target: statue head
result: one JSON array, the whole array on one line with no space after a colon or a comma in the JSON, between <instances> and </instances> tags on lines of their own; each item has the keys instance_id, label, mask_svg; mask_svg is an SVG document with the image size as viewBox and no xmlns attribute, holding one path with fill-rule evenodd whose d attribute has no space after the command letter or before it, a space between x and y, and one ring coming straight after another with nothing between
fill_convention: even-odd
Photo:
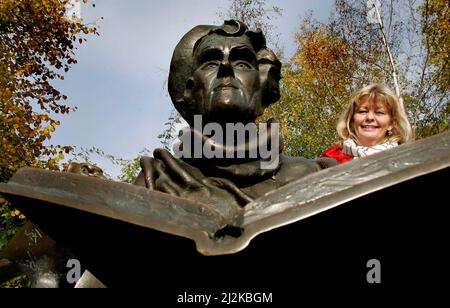
<instances>
[{"instance_id":1,"label":"statue head","mask_svg":"<svg viewBox=\"0 0 450 308\"><path fill-rule=\"evenodd\" d=\"M281 77L281 64L274 53L266 47L265 38L261 31L250 31L242 22L231 20L220 26L202 25L193 28L181 39L174 51L170 67L169 82L169 93L176 108L189 124L193 126L193 117L197 114L202 115L205 123L211 122L224 123L252 122L263 113L264 109L279 99L279 81Z\"/></svg>"}]
</instances>

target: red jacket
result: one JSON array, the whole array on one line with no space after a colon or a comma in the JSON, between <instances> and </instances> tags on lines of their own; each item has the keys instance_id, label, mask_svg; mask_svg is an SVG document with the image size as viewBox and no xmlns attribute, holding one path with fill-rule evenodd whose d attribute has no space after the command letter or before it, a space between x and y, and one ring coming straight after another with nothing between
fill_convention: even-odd
<instances>
[{"instance_id":1,"label":"red jacket","mask_svg":"<svg viewBox=\"0 0 450 308\"><path fill-rule=\"evenodd\" d=\"M349 156L349 155L343 153L343 150L341 145L337 144L330 148L321 155L321 157L327 157L332 158L339 162L340 163L342 163L353 160L353 156Z\"/></svg>"}]
</instances>

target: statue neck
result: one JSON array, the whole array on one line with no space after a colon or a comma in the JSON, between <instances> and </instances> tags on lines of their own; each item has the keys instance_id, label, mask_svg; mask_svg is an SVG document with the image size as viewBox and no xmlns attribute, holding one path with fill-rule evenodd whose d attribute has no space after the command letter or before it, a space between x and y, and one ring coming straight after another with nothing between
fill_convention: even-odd
<instances>
[{"instance_id":1,"label":"statue neck","mask_svg":"<svg viewBox=\"0 0 450 308\"><path fill-rule=\"evenodd\" d=\"M244 161L266 159L270 155L274 156L280 153L282 148L279 133L278 124L276 121L276 129L273 129L272 122L262 123L258 126L252 122L245 125L241 123L227 123L223 125L216 123L209 123L201 128L191 127L187 127L181 130L179 136L179 142L174 145L174 154L180 158L201 158L227 160L231 163L244 160Z\"/></svg>"}]
</instances>

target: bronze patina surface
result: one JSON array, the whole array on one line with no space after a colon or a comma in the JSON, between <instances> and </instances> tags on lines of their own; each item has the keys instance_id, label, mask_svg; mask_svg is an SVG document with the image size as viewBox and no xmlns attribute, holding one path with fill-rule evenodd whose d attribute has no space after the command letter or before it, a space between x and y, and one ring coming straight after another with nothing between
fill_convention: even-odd
<instances>
[{"instance_id":1,"label":"bronze patina surface","mask_svg":"<svg viewBox=\"0 0 450 308\"><path fill-rule=\"evenodd\" d=\"M91 273L107 286L126 286L132 281L141 285L164 286L221 286L272 285L291 275L309 285L322 285L325 276L330 283L358 284L365 279L366 261L372 258L379 258L390 264L390 282L424 283L429 279L445 283L446 271L435 269L448 261L448 254L443 249L450 233L446 208L440 200L446 200L450 166L450 132L431 137L338 166L333 160L315 160L284 155L282 139L273 138L271 128L276 126L277 120L270 120L268 126L271 134L249 137L228 144L215 142L215 149L227 153L236 154L240 148L247 155L259 141L273 145L278 159L271 168L261 168L266 159L258 150L256 157L227 158L199 156L177 158L167 150L156 149L151 157L141 158L142 170L134 185L106 180L99 168L86 164L73 164L63 173L30 168L22 168L7 183L0 183L0 193L19 209L43 232L81 262L88 271L83 285L103 285L89 278ZM228 21L222 26L196 26L181 39L173 54L169 78L169 92L176 108L190 125L185 132L193 141L198 140L202 146L210 136L202 133L207 124L214 123L223 129L228 124L253 124L266 107L278 100L281 64L275 55L266 45L264 35L259 31L251 31L240 21ZM11 271L15 257L11 254L1 260L0 266ZM196 115L201 115L203 123L198 129L194 120ZM417 265L416 274L402 270ZM191 281L200 278L196 285Z\"/></svg>"}]
</instances>

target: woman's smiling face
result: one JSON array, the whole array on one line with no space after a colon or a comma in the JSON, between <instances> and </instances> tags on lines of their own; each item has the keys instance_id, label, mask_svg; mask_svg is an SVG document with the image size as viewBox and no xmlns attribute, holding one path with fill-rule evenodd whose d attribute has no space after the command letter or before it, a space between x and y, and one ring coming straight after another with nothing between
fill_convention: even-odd
<instances>
[{"instance_id":1,"label":"woman's smiling face","mask_svg":"<svg viewBox=\"0 0 450 308\"><path fill-rule=\"evenodd\" d=\"M367 98L363 98L362 102L355 109L353 117L353 122L355 133L361 146L371 147L384 142L385 142L388 130L392 130L393 126L393 120L390 111L385 103L381 102L376 102Z\"/></svg>"}]
</instances>

